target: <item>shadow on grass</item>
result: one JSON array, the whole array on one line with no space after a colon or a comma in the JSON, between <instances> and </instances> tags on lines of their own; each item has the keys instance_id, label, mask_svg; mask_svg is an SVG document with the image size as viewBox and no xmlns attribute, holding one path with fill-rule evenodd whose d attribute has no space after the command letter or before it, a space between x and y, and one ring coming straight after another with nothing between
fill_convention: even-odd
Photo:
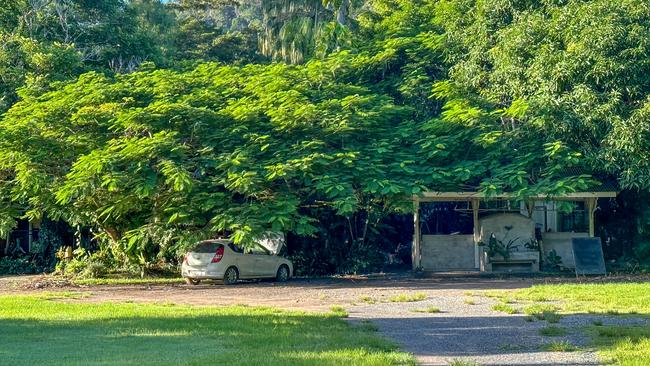
<instances>
[{"instance_id":1,"label":"shadow on grass","mask_svg":"<svg viewBox=\"0 0 650 366\"><path fill-rule=\"evenodd\" d=\"M395 347L364 327L352 326L333 316L280 311L268 308L236 307L216 308L164 305L62 303L35 297L0 298L0 358L5 365L212 365L220 364L237 365L409 365L413 360L408 355L395 351ZM380 318L372 320L383 333L402 344L407 351L423 356L440 356L448 359L500 355L528 354L519 362L506 362L512 365L524 366L543 351L543 346L553 341L532 331L522 316L453 317L429 315L406 318ZM612 338L602 347L615 347L621 338L629 335L629 329L609 330L608 326L593 327L602 329L598 336ZM635 337L634 342L649 342L647 328ZM551 359L544 359L546 365L564 364ZM547 322L538 321L532 327L545 327ZM628 351L633 351L634 344L624 344ZM578 316L593 317L593 313ZM566 340L574 342L568 334Z\"/></svg>"},{"instance_id":2,"label":"shadow on grass","mask_svg":"<svg viewBox=\"0 0 650 366\"><path fill-rule=\"evenodd\" d=\"M197 307L124 304L66 304L32 298L23 301L19 298L12 301L0 301L0 358L5 365L213 365L221 364L236 365L398 365L413 364L409 355L395 351L395 347L375 334L349 325L334 316L289 313L268 309L242 307L220 308L201 308ZM8 306L13 307L10 312L6 311Z\"/></svg>"}]
</instances>

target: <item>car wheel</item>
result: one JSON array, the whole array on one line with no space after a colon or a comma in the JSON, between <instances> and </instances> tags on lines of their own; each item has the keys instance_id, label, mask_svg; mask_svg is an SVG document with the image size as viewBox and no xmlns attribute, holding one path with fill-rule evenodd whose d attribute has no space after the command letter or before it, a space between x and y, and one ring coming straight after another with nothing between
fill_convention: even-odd
<instances>
[{"instance_id":1,"label":"car wheel","mask_svg":"<svg viewBox=\"0 0 650 366\"><path fill-rule=\"evenodd\" d=\"M226 285L231 285L236 283L238 279L238 272L236 268L234 267L230 267L225 271L224 275L223 282Z\"/></svg>"},{"instance_id":2,"label":"car wheel","mask_svg":"<svg viewBox=\"0 0 650 366\"><path fill-rule=\"evenodd\" d=\"M289 278L290 277L289 268L285 265L281 265L278 270L276 276L276 281L281 282L286 282Z\"/></svg>"},{"instance_id":3,"label":"car wheel","mask_svg":"<svg viewBox=\"0 0 650 366\"><path fill-rule=\"evenodd\" d=\"M189 285L196 285L200 284L201 280L200 279L186 278L185 277L185 282Z\"/></svg>"}]
</instances>

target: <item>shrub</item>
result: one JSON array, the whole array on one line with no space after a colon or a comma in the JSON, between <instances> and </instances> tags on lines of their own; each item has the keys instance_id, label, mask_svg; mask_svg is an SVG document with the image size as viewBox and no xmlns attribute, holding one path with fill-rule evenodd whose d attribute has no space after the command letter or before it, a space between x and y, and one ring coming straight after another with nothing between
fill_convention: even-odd
<instances>
[{"instance_id":1,"label":"shrub","mask_svg":"<svg viewBox=\"0 0 650 366\"><path fill-rule=\"evenodd\" d=\"M83 271L80 275L80 277L87 278L97 278L104 277L108 273L108 269L103 262L96 261L89 261Z\"/></svg>"},{"instance_id":2,"label":"shrub","mask_svg":"<svg viewBox=\"0 0 650 366\"><path fill-rule=\"evenodd\" d=\"M557 271L561 270L562 266L562 257L558 255L555 249L554 249L549 252L544 261L544 269L547 271Z\"/></svg>"},{"instance_id":3,"label":"shrub","mask_svg":"<svg viewBox=\"0 0 650 366\"><path fill-rule=\"evenodd\" d=\"M85 271L88 265L88 261L83 258L74 258L67 262L64 261L60 262L63 266L62 265L63 270L63 274L70 275L78 275Z\"/></svg>"},{"instance_id":4,"label":"shrub","mask_svg":"<svg viewBox=\"0 0 650 366\"><path fill-rule=\"evenodd\" d=\"M7 257L2 257L0 260L0 275L9 275L28 274L37 273L38 269L35 264L31 262L29 257L23 257L14 259Z\"/></svg>"},{"instance_id":5,"label":"shrub","mask_svg":"<svg viewBox=\"0 0 650 366\"><path fill-rule=\"evenodd\" d=\"M116 269L119 267L115 260L105 251L100 251L90 254L83 248L79 248L73 251L73 258L70 260L65 260L65 248L61 248L56 256L61 259L56 267L56 273L63 274L83 278L93 278L104 277L112 269Z\"/></svg>"}]
</instances>

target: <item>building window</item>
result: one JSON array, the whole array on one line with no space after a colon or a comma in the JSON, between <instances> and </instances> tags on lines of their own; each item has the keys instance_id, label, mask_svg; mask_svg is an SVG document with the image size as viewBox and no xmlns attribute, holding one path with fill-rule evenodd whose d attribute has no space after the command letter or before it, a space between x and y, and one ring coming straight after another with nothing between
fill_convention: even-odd
<instances>
[{"instance_id":1,"label":"building window","mask_svg":"<svg viewBox=\"0 0 650 366\"><path fill-rule=\"evenodd\" d=\"M548 202L536 201L532 217L535 222L537 229L541 232L588 232L588 217L585 208L585 202L581 201L550 201Z\"/></svg>"},{"instance_id":2,"label":"building window","mask_svg":"<svg viewBox=\"0 0 650 366\"><path fill-rule=\"evenodd\" d=\"M469 235L473 234L473 216L470 202L461 201L459 202L425 202L420 204L420 229L422 235Z\"/></svg>"},{"instance_id":3,"label":"building window","mask_svg":"<svg viewBox=\"0 0 650 366\"><path fill-rule=\"evenodd\" d=\"M588 218L585 206L585 202L563 202L563 204L558 205L558 231L563 232L588 232Z\"/></svg>"}]
</instances>

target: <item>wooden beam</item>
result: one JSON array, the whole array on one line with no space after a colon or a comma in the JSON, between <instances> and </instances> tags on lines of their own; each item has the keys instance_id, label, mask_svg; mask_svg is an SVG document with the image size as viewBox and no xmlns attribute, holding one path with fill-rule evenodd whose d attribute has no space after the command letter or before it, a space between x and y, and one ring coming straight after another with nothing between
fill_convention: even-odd
<instances>
[{"instance_id":1,"label":"wooden beam","mask_svg":"<svg viewBox=\"0 0 650 366\"><path fill-rule=\"evenodd\" d=\"M467 201L474 198L483 199L520 199L521 197L511 193L502 193L487 197L484 193L480 192L423 192L418 198L421 202L434 201L443 201L456 200ZM563 200L593 198L613 198L617 196L617 192L612 191L610 192L574 192L556 196L545 196L525 197L528 199L545 201L550 200Z\"/></svg>"}]
</instances>

